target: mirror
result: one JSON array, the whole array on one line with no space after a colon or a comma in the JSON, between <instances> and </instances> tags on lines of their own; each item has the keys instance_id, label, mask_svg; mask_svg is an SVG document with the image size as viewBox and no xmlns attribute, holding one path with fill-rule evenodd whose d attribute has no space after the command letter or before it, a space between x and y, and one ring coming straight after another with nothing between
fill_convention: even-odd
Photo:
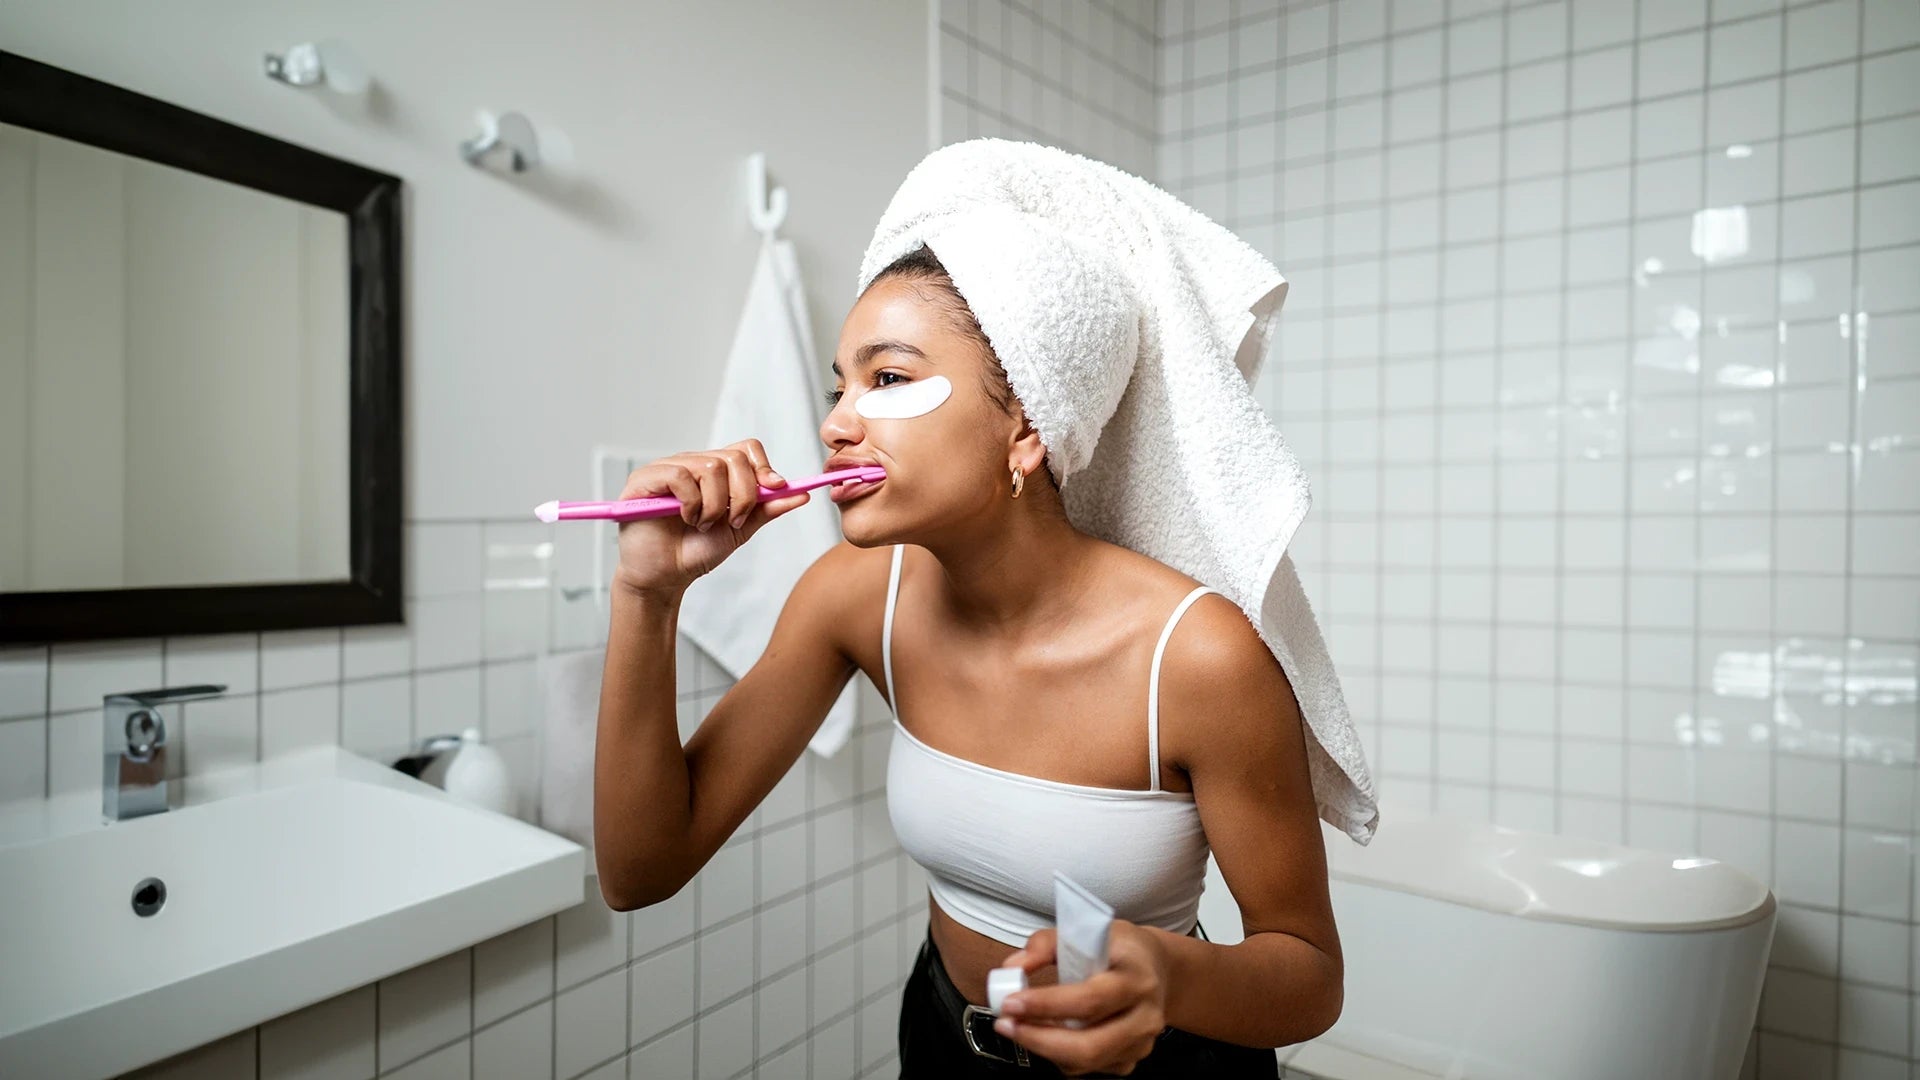
<instances>
[{"instance_id":1,"label":"mirror","mask_svg":"<svg viewBox=\"0 0 1920 1080\"><path fill-rule=\"evenodd\" d=\"M0 421L0 591L40 591L347 579L347 219L340 213L18 127L0 123L0 252L0 323L16 330L0 336L0 399L11 414Z\"/></svg>"},{"instance_id":2,"label":"mirror","mask_svg":"<svg viewBox=\"0 0 1920 1080\"><path fill-rule=\"evenodd\" d=\"M0 53L0 641L102 638L400 621L398 293L398 179L27 59Z\"/></svg>"}]
</instances>

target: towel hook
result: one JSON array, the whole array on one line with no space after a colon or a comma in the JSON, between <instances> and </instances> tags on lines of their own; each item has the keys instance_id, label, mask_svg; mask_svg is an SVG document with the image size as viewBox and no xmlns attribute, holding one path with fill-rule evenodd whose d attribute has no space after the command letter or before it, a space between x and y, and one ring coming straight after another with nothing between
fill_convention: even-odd
<instances>
[{"instance_id":1,"label":"towel hook","mask_svg":"<svg viewBox=\"0 0 1920 1080\"><path fill-rule=\"evenodd\" d=\"M524 172L541 163L540 138L530 120L519 112L494 113L483 108L475 114L480 133L460 143L459 150L464 160L477 167L486 168L495 161L512 173Z\"/></svg>"},{"instance_id":2,"label":"towel hook","mask_svg":"<svg viewBox=\"0 0 1920 1080\"><path fill-rule=\"evenodd\" d=\"M294 45L281 54L267 53L264 57L265 75L292 86L305 87L322 84L339 93L353 95L365 91L371 83L371 78L364 64L353 50L341 39L332 38L317 42L307 42Z\"/></svg>"},{"instance_id":3,"label":"towel hook","mask_svg":"<svg viewBox=\"0 0 1920 1080\"><path fill-rule=\"evenodd\" d=\"M785 187L774 188L770 193L765 154L756 152L748 159L749 215L754 228L770 237L784 223L788 206L788 196Z\"/></svg>"}]
</instances>

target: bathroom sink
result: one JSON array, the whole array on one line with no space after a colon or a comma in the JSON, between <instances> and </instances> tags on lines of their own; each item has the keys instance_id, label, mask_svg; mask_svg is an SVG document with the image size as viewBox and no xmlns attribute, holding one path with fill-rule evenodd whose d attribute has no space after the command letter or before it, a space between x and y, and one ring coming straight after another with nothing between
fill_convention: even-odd
<instances>
[{"instance_id":1,"label":"bathroom sink","mask_svg":"<svg viewBox=\"0 0 1920 1080\"><path fill-rule=\"evenodd\" d=\"M188 777L182 804L166 813L102 824L99 791L0 806L0 1006L0 1076L107 1076L160 1059L449 953L582 902L586 853L577 844L512 818L459 803L438 789L336 747L323 746L240 768Z\"/></svg>"}]
</instances>

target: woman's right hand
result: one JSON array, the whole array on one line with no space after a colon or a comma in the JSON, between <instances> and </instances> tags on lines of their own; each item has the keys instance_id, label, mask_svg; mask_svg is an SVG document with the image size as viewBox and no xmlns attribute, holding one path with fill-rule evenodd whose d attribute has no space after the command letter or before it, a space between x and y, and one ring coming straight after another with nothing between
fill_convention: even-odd
<instances>
[{"instance_id":1,"label":"woman's right hand","mask_svg":"<svg viewBox=\"0 0 1920 1080\"><path fill-rule=\"evenodd\" d=\"M809 490L761 503L757 486L782 487L788 482L774 471L759 439L745 439L718 450L682 452L655 460L631 472L620 496L621 500L670 495L682 502L680 515L621 522L618 530L619 561L613 585L644 593L678 595L701 576L713 570L766 523L808 502Z\"/></svg>"}]
</instances>

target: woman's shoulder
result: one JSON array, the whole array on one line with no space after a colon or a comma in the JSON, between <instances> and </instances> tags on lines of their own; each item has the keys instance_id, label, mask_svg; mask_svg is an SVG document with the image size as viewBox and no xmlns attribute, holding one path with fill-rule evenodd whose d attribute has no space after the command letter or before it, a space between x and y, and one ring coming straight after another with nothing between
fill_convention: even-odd
<instances>
[{"instance_id":1,"label":"woman's shoulder","mask_svg":"<svg viewBox=\"0 0 1920 1080\"><path fill-rule=\"evenodd\" d=\"M801 609L801 618L840 645L851 659L868 636L866 623L872 621L877 627L888 583L894 546L861 547L843 539L818 557L801 576L788 603Z\"/></svg>"},{"instance_id":2,"label":"woman's shoulder","mask_svg":"<svg viewBox=\"0 0 1920 1080\"><path fill-rule=\"evenodd\" d=\"M1244 680L1249 669L1273 669L1265 674L1278 674L1278 664L1251 621L1237 604L1216 590L1201 594L1181 613L1163 658L1163 674L1177 670L1185 674L1182 682L1217 685L1223 676L1233 676L1235 682ZM1144 554L1115 546L1115 573L1136 582L1134 600L1147 614L1159 613L1159 621L1153 624L1156 638L1187 595L1206 583Z\"/></svg>"},{"instance_id":3,"label":"woman's shoulder","mask_svg":"<svg viewBox=\"0 0 1920 1080\"><path fill-rule=\"evenodd\" d=\"M808 569L807 575L830 580L837 590L862 589L872 590L877 576L878 586L884 591L888 572L897 545L859 546L846 539L842 539L820 555Z\"/></svg>"},{"instance_id":4,"label":"woman's shoulder","mask_svg":"<svg viewBox=\"0 0 1920 1080\"><path fill-rule=\"evenodd\" d=\"M1133 582L1133 595L1124 599L1136 602L1148 609L1157 609L1169 616L1187 595L1205 584L1185 573L1145 554L1103 541L1102 558L1108 560L1111 580ZM1208 622L1240 611L1238 607L1217 591L1200 596L1182 616L1182 622L1199 616Z\"/></svg>"},{"instance_id":5,"label":"woman's shoulder","mask_svg":"<svg viewBox=\"0 0 1920 1080\"><path fill-rule=\"evenodd\" d=\"M1168 643L1161 670L1160 693L1162 759L1193 778L1204 772L1245 776L1249 763L1275 761L1287 756L1304 760L1298 700L1281 664L1240 609L1220 596L1207 595L1193 605Z\"/></svg>"}]
</instances>

